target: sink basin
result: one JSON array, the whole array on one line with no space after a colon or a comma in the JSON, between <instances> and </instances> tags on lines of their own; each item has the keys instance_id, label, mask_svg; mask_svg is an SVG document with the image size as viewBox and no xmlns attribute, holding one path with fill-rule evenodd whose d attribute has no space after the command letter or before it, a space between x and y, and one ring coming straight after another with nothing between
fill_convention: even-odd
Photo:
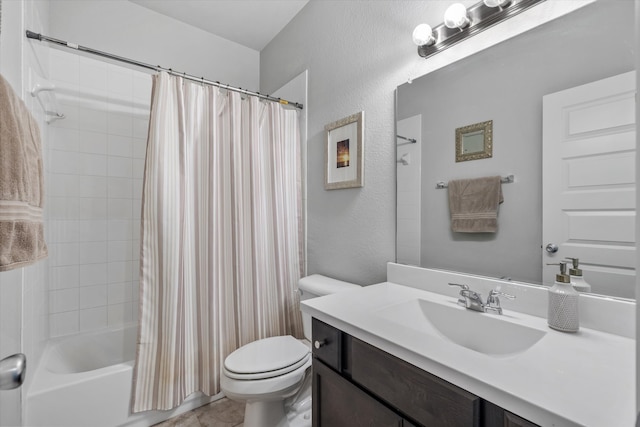
<instances>
[{"instance_id":1,"label":"sink basin","mask_svg":"<svg viewBox=\"0 0 640 427\"><path fill-rule=\"evenodd\" d=\"M463 308L452 302L437 302L421 299L416 299L381 309L376 314L390 321L427 334L438 336L459 345L484 354L499 356L511 355L523 352L534 345L545 335L547 331L510 321L498 315L477 312Z\"/></svg>"}]
</instances>

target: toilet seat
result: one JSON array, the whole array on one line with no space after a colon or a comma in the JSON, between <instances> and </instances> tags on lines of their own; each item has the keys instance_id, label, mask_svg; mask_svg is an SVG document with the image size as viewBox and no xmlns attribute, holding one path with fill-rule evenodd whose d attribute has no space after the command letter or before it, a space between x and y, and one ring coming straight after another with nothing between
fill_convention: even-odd
<instances>
[{"instance_id":1,"label":"toilet seat","mask_svg":"<svg viewBox=\"0 0 640 427\"><path fill-rule=\"evenodd\" d=\"M257 380L271 378L284 375L295 370L308 363L311 357L310 347L289 335L272 337L252 342L236 350L225 359L223 367L224 374L230 378L242 380Z\"/></svg>"}]
</instances>

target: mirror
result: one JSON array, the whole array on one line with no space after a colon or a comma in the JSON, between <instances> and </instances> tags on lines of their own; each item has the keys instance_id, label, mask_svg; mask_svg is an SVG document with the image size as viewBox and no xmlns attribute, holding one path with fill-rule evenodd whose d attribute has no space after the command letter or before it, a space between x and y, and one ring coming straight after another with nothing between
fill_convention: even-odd
<instances>
[{"instance_id":1,"label":"mirror","mask_svg":"<svg viewBox=\"0 0 640 427\"><path fill-rule=\"evenodd\" d=\"M545 168L542 161L543 96L635 70L635 2L624 1L616 2L597 1L575 11L397 87L397 134L418 140L416 145L397 139L398 160L408 154L413 161L407 166L397 162L397 262L494 277L508 277L516 281L543 284L543 264L561 261L550 257L544 252L542 237L543 195L542 185ZM499 208L497 233L464 234L451 232L446 190L437 188L435 183L458 179L497 175L505 177L514 174L514 182L502 186L504 201ZM451 142L454 130L472 123L480 123L492 120L493 156L470 162L455 162L457 152ZM635 297L635 271L630 268L627 281L613 289L608 289L606 280L591 284L594 293L626 298ZM586 280L599 266L582 264ZM479 144L472 135L468 150L479 152ZM601 271L601 278L606 277L606 271Z\"/></svg>"},{"instance_id":2,"label":"mirror","mask_svg":"<svg viewBox=\"0 0 640 427\"><path fill-rule=\"evenodd\" d=\"M475 160L492 157L492 120L474 124L455 129L456 131L455 146L456 152L456 162Z\"/></svg>"}]
</instances>

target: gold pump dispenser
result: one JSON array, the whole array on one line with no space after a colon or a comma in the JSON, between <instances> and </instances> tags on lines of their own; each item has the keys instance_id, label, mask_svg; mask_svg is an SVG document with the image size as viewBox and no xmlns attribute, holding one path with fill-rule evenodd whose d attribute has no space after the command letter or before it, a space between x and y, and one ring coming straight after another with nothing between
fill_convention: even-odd
<instances>
[{"instance_id":1,"label":"gold pump dispenser","mask_svg":"<svg viewBox=\"0 0 640 427\"><path fill-rule=\"evenodd\" d=\"M580 259L576 258L567 257L565 258L571 260L572 264L572 268L569 269L569 273L571 281L572 287L579 292L591 292L591 284L587 283L583 276L583 271L579 267L579 260Z\"/></svg>"},{"instance_id":2,"label":"gold pump dispenser","mask_svg":"<svg viewBox=\"0 0 640 427\"><path fill-rule=\"evenodd\" d=\"M569 274L572 276L581 276L583 275L582 271L579 267L579 258L575 258L567 257L565 258L568 259L572 261L572 268L569 269Z\"/></svg>"},{"instance_id":3,"label":"gold pump dispenser","mask_svg":"<svg viewBox=\"0 0 640 427\"><path fill-rule=\"evenodd\" d=\"M556 281L562 283L569 283L571 282L570 277L566 272L567 263L564 261L562 261L556 264L546 264L549 265L559 265L560 267L560 273L556 274Z\"/></svg>"}]
</instances>

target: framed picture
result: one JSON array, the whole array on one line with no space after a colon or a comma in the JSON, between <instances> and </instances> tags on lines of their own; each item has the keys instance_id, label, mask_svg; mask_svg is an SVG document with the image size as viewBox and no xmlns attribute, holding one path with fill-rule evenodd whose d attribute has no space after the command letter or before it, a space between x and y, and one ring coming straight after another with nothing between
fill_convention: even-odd
<instances>
[{"instance_id":1,"label":"framed picture","mask_svg":"<svg viewBox=\"0 0 640 427\"><path fill-rule=\"evenodd\" d=\"M325 157L325 190L364 187L364 141L363 126L364 112L360 112L324 126L327 134Z\"/></svg>"},{"instance_id":2,"label":"framed picture","mask_svg":"<svg viewBox=\"0 0 640 427\"><path fill-rule=\"evenodd\" d=\"M456 150L456 162L483 159L492 157L493 141L492 120L487 121L466 126L456 129L455 152Z\"/></svg>"}]
</instances>

